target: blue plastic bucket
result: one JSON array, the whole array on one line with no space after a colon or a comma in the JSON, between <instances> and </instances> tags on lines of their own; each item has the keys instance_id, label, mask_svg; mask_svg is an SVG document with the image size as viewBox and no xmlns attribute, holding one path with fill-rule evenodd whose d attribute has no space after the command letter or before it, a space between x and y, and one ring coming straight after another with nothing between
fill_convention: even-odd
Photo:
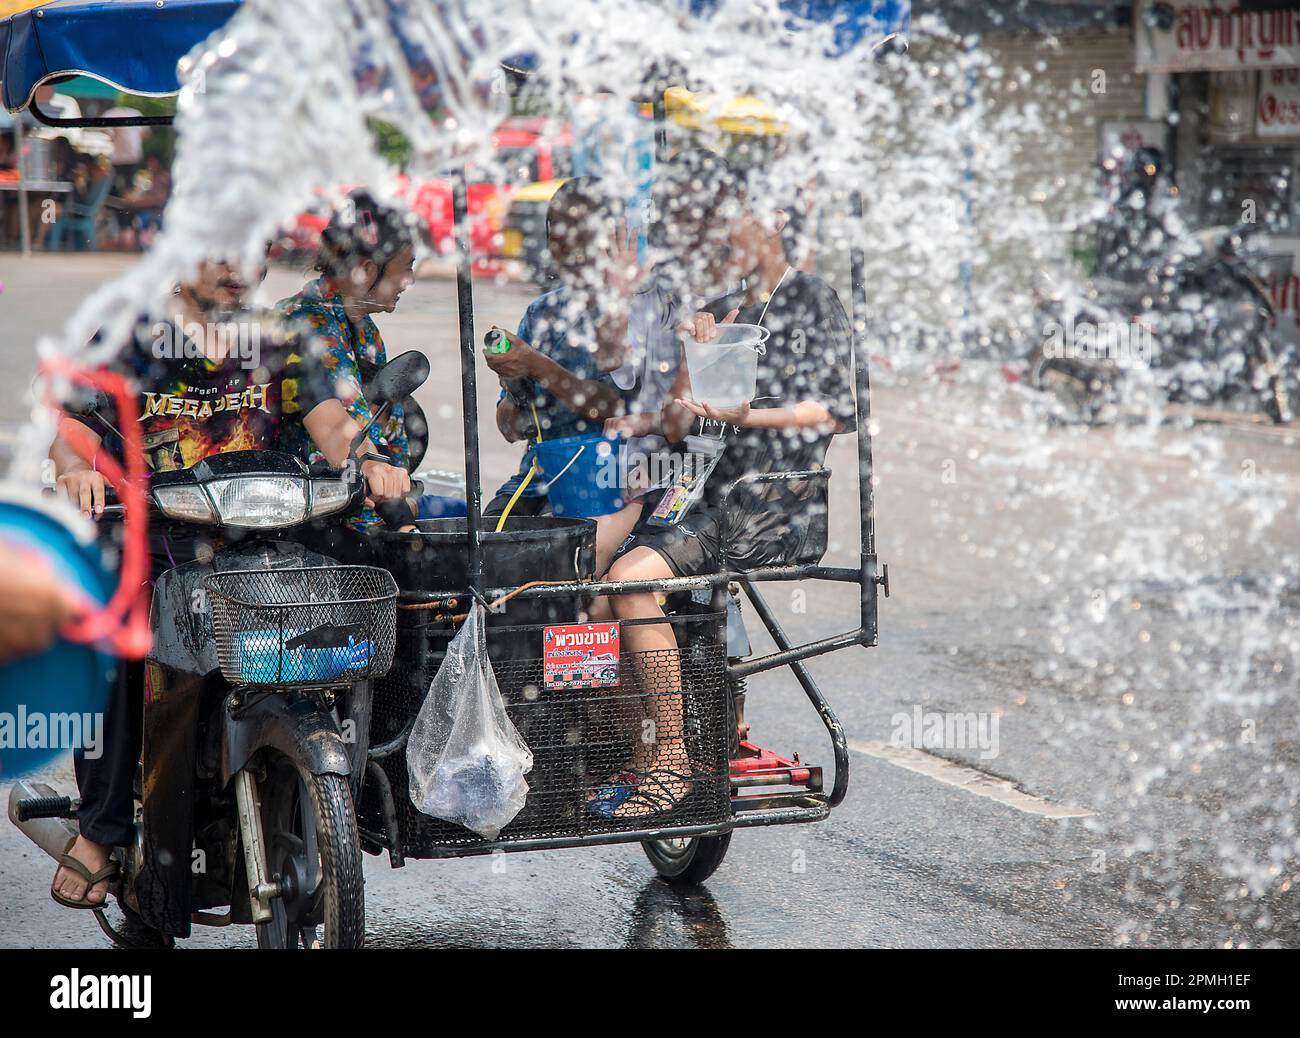
<instances>
[{"instance_id":1,"label":"blue plastic bucket","mask_svg":"<svg viewBox=\"0 0 1300 1038\"><path fill-rule=\"evenodd\" d=\"M114 658L92 647L58 638L46 651L0 663L0 781L6 781L43 768L73 748L102 753L103 747L94 744L104 733L104 714L110 695ZM28 505L17 495L6 495L9 499L0 501L0 540L44 558L57 578L103 604L111 592L112 580L102 566L100 548L94 541L82 542L49 505L37 502Z\"/></svg>"},{"instance_id":2,"label":"blue plastic bucket","mask_svg":"<svg viewBox=\"0 0 1300 1038\"><path fill-rule=\"evenodd\" d=\"M622 442L620 438L588 434L530 444L530 452L537 462L548 496L552 512L557 516L590 518L615 513L623 507L622 478Z\"/></svg>"}]
</instances>

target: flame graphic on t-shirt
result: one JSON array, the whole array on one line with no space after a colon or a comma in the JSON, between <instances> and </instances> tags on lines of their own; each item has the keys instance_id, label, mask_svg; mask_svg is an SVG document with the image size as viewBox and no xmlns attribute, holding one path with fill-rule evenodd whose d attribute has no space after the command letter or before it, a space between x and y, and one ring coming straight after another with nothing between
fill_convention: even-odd
<instances>
[{"instance_id":1,"label":"flame graphic on t-shirt","mask_svg":"<svg viewBox=\"0 0 1300 1038\"><path fill-rule=\"evenodd\" d=\"M203 424L190 422L178 423L177 427L180 432L180 442L184 466L188 467L207 457L220 453L258 449L259 443L248 423L248 419L244 416L236 426L224 430L221 436L210 435Z\"/></svg>"}]
</instances>

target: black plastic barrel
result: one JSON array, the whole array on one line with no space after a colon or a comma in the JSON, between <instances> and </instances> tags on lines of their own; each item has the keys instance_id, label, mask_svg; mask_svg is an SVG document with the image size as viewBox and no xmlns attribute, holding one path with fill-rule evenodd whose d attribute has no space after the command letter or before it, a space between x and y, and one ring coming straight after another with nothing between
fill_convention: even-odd
<instances>
[{"instance_id":1,"label":"black plastic barrel","mask_svg":"<svg viewBox=\"0 0 1300 1038\"><path fill-rule=\"evenodd\" d=\"M536 580L588 580L594 578L595 552L595 522L588 519L542 516L509 518L507 528L498 534L490 529L496 520L486 520L482 538L484 588L512 586ZM382 567L389 569L402 591L442 591L467 589L469 581L467 524L464 518L420 520L414 533L383 531L377 534Z\"/></svg>"},{"instance_id":2,"label":"black plastic barrel","mask_svg":"<svg viewBox=\"0 0 1300 1038\"><path fill-rule=\"evenodd\" d=\"M589 519L544 516L511 518L503 532L483 531L483 589L510 587L538 580L560 581L591 580L595 573L595 522ZM379 556L377 564L389 570L401 591L465 591L468 587L468 541L465 518L423 520L417 523L418 532L405 533L386 531L371 535ZM511 600L502 611L488 614L489 652L494 659L541 657L541 630L511 630L541 624L575 622L584 603L579 595L553 598ZM431 638L426 650L439 655L452 631L450 624L429 624L430 613L399 609L399 626L420 626ZM462 597L453 612L467 612L470 598Z\"/></svg>"}]
</instances>

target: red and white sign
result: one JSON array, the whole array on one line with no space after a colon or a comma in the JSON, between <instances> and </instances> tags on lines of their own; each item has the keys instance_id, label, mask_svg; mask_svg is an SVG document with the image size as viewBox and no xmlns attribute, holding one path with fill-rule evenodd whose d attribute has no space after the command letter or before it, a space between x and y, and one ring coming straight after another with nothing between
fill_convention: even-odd
<instances>
[{"instance_id":1,"label":"red and white sign","mask_svg":"<svg viewBox=\"0 0 1300 1038\"><path fill-rule=\"evenodd\" d=\"M1270 278L1268 288L1275 312L1274 322L1269 336L1275 352L1281 352L1290 348L1300 347L1300 272L1300 238L1285 236L1269 236L1269 253L1277 257L1291 257L1291 270L1275 274Z\"/></svg>"},{"instance_id":2,"label":"red and white sign","mask_svg":"<svg viewBox=\"0 0 1300 1038\"><path fill-rule=\"evenodd\" d=\"M1256 134L1261 137L1300 137L1300 69L1289 68L1272 70L1260 73L1259 95L1256 107Z\"/></svg>"},{"instance_id":3,"label":"red and white sign","mask_svg":"<svg viewBox=\"0 0 1300 1038\"><path fill-rule=\"evenodd\" d=\"M544 686L548 689L612 687L619 685L620 632L618 623L553 625L544 629Z\"/></svg>"},{"instance_id":4,"label":"red and white sign","mask_svg":"<svg viewBox=\"0 0 1300 1038\"><path fill-rule=\"evenodd\" d=\"M1230 0L1166 0L1144 0L1134 19L1138 72L1167 71L1222 70L1300 66L1300 9L1243 10L1239 4Z\"/></svg>"}]
</instances>

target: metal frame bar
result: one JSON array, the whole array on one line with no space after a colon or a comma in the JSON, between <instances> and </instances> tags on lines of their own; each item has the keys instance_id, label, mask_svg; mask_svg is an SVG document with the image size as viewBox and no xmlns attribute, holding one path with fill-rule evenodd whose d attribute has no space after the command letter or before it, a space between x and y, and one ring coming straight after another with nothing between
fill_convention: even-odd
<instances>
[{"instance_id":1,"label":"metal frame bar","mask_svg":"<svg viewBox=\"0 0 1300 1038\"><path fill-rule=\"evenodd\" d=\"M829 801L829 807L837 806L847 794L849 766L849 756L846 736L834 711L802 661L804 657L794 656L788 639L782 627L761 594L751 581L743 580L742 586L751 603L780 651L772 656L762 658L751 663L778 660L770 665L787 664L820 717L831 738L835 762L835 777ZM767 667L744 670L745 665L729 669L730 672L741 677Z\"/></svg>"},{"instance_id":2,"label":"metal frame bar","mask_svg":"<svg viewBox=\"0 0 1300 1038\"><path fill-rule=\"evenodd\" d=\"M45 125L55 128L108 128L134 126L170 126L173 122L173 115L150 115L110 117L89 117L63 118L52 115L42 109L33 96L27 107L38 121Z\"/></svg>"},{"instance_id":3,"label":"metal frame bar","mask_svg":"<svg viewBox=\"0 0 1300 1038\"><path fill-rule=\"evenodd\" d=\"M860 519L860 613L864 647L878 644L878 582L875 540L874 471L871 443L871 415L869 361L866 339L867 309L864 250L860 244L853 244L850 254L851 301L850 318L855 385ZM863 218L863 201L860 191L853 191L850 200L850 217L860 226Z\"/></svg>"},{"instance_id":4,"label":"metal frame bar","mask_svg":"<svg viewBox=\"0 0 1300 1038\"><path fill-rule=\"evenodd\" d=\"M824 794L806 792L758 797L733 798L733 809L737 799L753 805L739 807L740 812L724 823L621 831L576 837L532 838L459 845L438 845L433 853L412 854L409 850L403 850L405 858L423 860L478 856L501 852L519 852L586 847L711 835L721 835L741 828L822 821L830 814L831 806ZM378 842L379 833L367 833L368 837Z\"/></svg>"},{"instance_id":5,"label":"metal frame bar","mask_svg":"<svg viewBox=\"0 0 1300 1038\"><path fill-rule=\"evenodd\" d=\"M467 509L468 569L471 593L481 598L483 569L481 536L482 510L476 372L477 355L474 336L472 259L470 249L470 232L467 208L467 187L463 170L458 170L453 179L452 203L455 241L458 257L456 280L459 330L460 336L462 404Z\"/></svg>"},{"instance_id":6,"label":"metal frame bar","mask_svg":"<svg viewBox=\"0 0 1300 1038\"><path fill-rule=\"evenodd\" d=\"M13 116L14 147L19 175L17 195L20 247L22 256L30 256L32 251L31 232L31 222L29 210L29 191L21 157L23 153L25 134L21 114Z\"/></svg>"}]
</instances>

